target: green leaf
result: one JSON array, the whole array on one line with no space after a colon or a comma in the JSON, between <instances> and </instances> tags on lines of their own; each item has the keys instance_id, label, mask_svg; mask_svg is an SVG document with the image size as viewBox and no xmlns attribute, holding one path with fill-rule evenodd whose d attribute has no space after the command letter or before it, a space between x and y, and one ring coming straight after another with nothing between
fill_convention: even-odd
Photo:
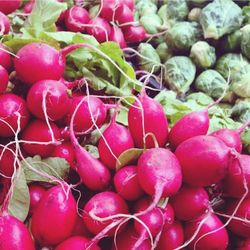
<instances>
[{"instance_id":1,"label":"green leaf","mask_svg":"<svg viewBox=\"0 0 250 250\"><path fill-rule=\"evenodd\" d=\"M140 156L144 151L144 149L132 148L125 151L119 156L117 161L116 162L116 170L118 170L123 167L127 165L136 164L137 161Z\"/></svg>"},{"instance_id":2,"label":"green leaf","mask_svg":"<svg viewBox=\"0 0 250 250\"><path fill-rule=\"evenodd\" d=\"M9 213L15 217L22 221L25 221L29 211L30 201L29 190L26 181L23 169L19 167L16 173L14 181L14 185L13 192L8 208Z\"/></svg>"},{"instance_id":3,"label":"green leaf","mask_svg":"<svg viewBox=\"0 0 250 250\"><path fill-rule=\"evenodd\" d=\"M99 157L99 152L97 147L90 144L85 145L84 147L94 158L98 159Z\"/></svg>"},{"instance_id":4,"label":"green leaf","mask_svg":"<svg viewBox=\"0 0 250 250\"><path fill-rule=\"evenodd\" d=\"M126 126L128 126L128 110L126 109L120 109L117 114L116 119L116 121Z\"/></svg>"},{"instance_id":5,"label":"green leaf","mask_svg":"<svg viewBox=\"0 0 250 250\"><path fill-rule=\"evenodd\" d=\"M34 181L53 183L53 181L48 177L54 177L58 179L66 179L68 175L70 168L68 162L64 159L56 157L52 157L44 159L43 159L38 155L37 155L33 157L29 157L21 161L21 167L23 168L27 183L30 183ZM40 174L31 169L33 168L42 173L44 176L40 175Z\"/></svg>"}]
</instances>

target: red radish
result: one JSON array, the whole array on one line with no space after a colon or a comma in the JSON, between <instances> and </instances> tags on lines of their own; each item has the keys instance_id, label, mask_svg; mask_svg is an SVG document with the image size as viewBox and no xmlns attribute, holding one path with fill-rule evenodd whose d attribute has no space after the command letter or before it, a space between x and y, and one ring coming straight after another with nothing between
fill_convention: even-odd
<instances>
[{"instance_id":1,"label":"red radish","mask_svg":"<svg viewBox=\"0 0 250 250\"><path fill-rule=\"evenodd\" d=\"M7 71L4 67L0 65L0 93L2 93L6 91L9 79L9 76Z\"/></svg>"},{"instance_id":2,"label":"red radish","mask_svg":"<svg viewBox=\"0 0 250 250\"><path fill-rule=\"evenodd\" d=\"M115 215L120 214L128 214L128 208L126 202L117 194L113 192L105 191L107 192L102 192L98 193L91 198L86 204L84 208L83 215L84 222L87 228L90 232L94 234L98 234L100 232L107 226L111 224L117 220L118 219L110 219L102 221L101 219L104 218ZM108 233L109 236L113 236L115 233L115 229L117 228L112 228ZM96 220L96 218L93 218L93 215L100 218L100 221Z\"/></svg>"},{"instance_id":3,"label":"red radish","mask_svg":"<svg viewBox=\"0 0 250 250\"><path fill-rule=\"evenodd\" d=\"M4 212L4 213L0 215L0 249L3 250L35 250L35 246L33 242L30 234L26 226L20 221L14 217L10 215L9 215Z\"/></svg>"},{"instance_id":4,"label":"red radish","mask_svg":"<svg viewBox=\"0 0 250 250\"><path fill-rule=\"evenodd\" d=\"M114 185L117 193L126 200L136 200L141 197L144 193L139 184L137 173L136 166L126 166L122 168L114 175Z\"/></svg>"},{"instance_id":5,"label":"red radish","mask_svg":"<svg viewBox=\"0 0 250 250\"><path fill-rule=\"evenodd\" d=\"M30 202L29 214L32 215L39 204L39 203L41 199L44 195L46 193L46 189L42 186L38 184L34 183L33 183L29 185Z\"/></svg>"},{"instance_id":6,"label":"red radish","mask_svg":"<svg viewBox=\"0 0 250 250\"><path fill-rule=\"evenodd\" d=\"M125 25L124 30L124 34L123 32L126 42L131 43L138 43L144 41L147 37L146 31L145 30L143 26L138 26L130 25L126 27Z\"/></svg>"},{"instance_id":7,"label":"red radish","mask_svg":"<svg viewBox=\"0 0 250 250\"><path fill-rule=\"evenodd\" d=\"M4 45L1 43L0 44L0 65L4 67L6 70L10 70L10 69L12 65L12 59L10 53L8 53L8 48Z\"/></svg>"},{"instance_id":8,"label":"red radish","mask_svg":"<svg viewBox=\"0 0 250 250\"><path fill-rule=\"evenodd\" d=\"M250 250L250 238L242 240L241 240L237 242L237 249L235 250Z\"/></svg>"},{"instance_id":9,"label":"red radish","mask_svg":"<svg viewBox=\"0 0 250 250\"><path fill-rule=\"evenodd\" d=\"M13 136L14 135L14 131L16 132L18 128L18 123L20 123L20 130L23 130L29 120L29 113L27 108L26 103L23 99L18 96L14 94L8 93L0 95L0 108L1 106L0 113L0 136L5 137ZM9 127L11 125L12 129Z\"/></svg>"},{"instance_id":10,"label":"red radish","mask_svg":"<svg viewBox=\"0 0 250 250\"><path fill-rule=\"evenodd\" d=\"M5 178L1 176L0 177L0 205L2 205L6 198L6 194L7 195L11 185L11 179Z\"/></svg>"},{"instance_id":11,"label":"red radish","mask_svg":"<svg viewBox=\"0 0 250 250\"><path fill-rule=\"evenodd\" d=\"M76 221L72 234L72 236L78 236L91 237L91 235L89 231L87 229L82 218L78 214Z\"/></svg>"},{"instance_id":12,"label":"red radish","mask_svg":"<svg viewBox=\"0 0 250 250\"><path fill-rule=\"evenodd\" d=\"M124 5L126 5L133 11L135 8L135 1L133 0L124 0L122 1Z\"/></svg>"},{"instance_id":13,"label":"red radish","mask_svg":"<svg viewBox=\"0 0 250 250\"><path fill-rule=\"evenodd\" d=\"M101 0L102 3L100 7L101 7L100 16L108 21L113 21L113 19L114 13L119 6L122 5L122 1L120 0Z\"/></svg>"},{"instance_id":14,"label":"red radish","mask_svg":"<svg viewBox=\"0 0 250 250\"><path fill-rule=\"evenodd\" d=\"M115 122L115 118L113 118L110 124L104 131L102 136L99 141L98 145L98 149L101 161L108 167L111 169L115 169L116 165L116 158L117 158L125 151L129 149L134 147L134 144L133 139L129 131L125 126L118 124Z\"/></svg>"},{"instance_id":15,"label":"red radish","mask_svg":"<svg viewBox=\"0 0 250 250\"><path fill-rule=\"evenodd\" d=\"M26 4L25 5L23 11L25 14L30 14L32 12L35 2L33 1L31 1Z\"/></svg>"},{"instance_id":16,"label":"red radish","mask_svg":"<svg viewBox=\"0 0 250 250\"><path fill-rule=\"evenodd\" d=\"M203 109L205 110L192 112L185 115L174 124L170 131L168 140L169 140L170 145L174 148L175 148L181 143L186 140L195 136L202 135L206 135L208 131L209 127L209 118L208 109Z\"/></svg>"},{"instance_id":17,"label":"red radish","mask_svg":"<svg viewBox=\"0 0 250 250\"><path fill-rule=\"evenodd\" d=\"M43 196L33 214L31 224L31 231L35 239L43 246L52 246L58 244L70 236L74 228L75 223L77 216L77 212L76 203L73 196L70 191L67 195L60 185L50 188Z\"/></svg>"},{"instance_id":18,"label":"red radish","mask_svg":"<svg viewBox=\"0 0 250 250\"><path fill-rule=\"evenodd\" d=\"M22 1L20 0L11 0L9 1L0 1L0 11L7 15L13 12L19 8L21 4Z\"/></svg>"},{"instance_id":19,"label":"red radish","mask_svg":"<svg viewBox=\"0 0 250 250\"><path fill-rule=\"evenodd\" d=\"M35 117L45 120L45 117L48 117L49 119L54 121L62 118L66 115L69 110L70 106L70 100L67 88L64 84L59 81L53 80L42 80L32 85L32 86L29 90L27 97L27 104L30 111Z\"/></svg>"},{"instance_id":20,"label":"red radish","mask_svg":"<svg viewBox=\"0 0 250 250\"><path fill-rule=\"evenodd\" d=\"M250 198L247 198L241 203L238 209L235 214L235 217L239 219L232 219L228 227L232 232L238 236L247 238L250 234ZM232 202L227 206L227 213L229 216L232 215L239 203L239 200L236 200Z\"/></svg>"},{"instance_id":21,"label":"red radish","mask_svg":"<svg viewBox=\"0 0 250 250\"><path fill-rule=\"evenodd\" d=\"M223 224L217 216L211 213L204 216L200 217L196 220L191 221L186 224L184 228L185 240L187 241L191 239L199 226L201 228L200 229L191 242L188 246L188 249L206 250L217 249L223 250L227 249L227 248L229 241L228 234L226 230L223 226Z\"/></svg>"},{"instance_id":22,"label":"red radish","mask_svg":"<svg viewBox=\"0 0 250 250\"><path fill-rule=\"evenodd\" d=\"M0 35L7 34L9 33L10 29L10 24L11 26L9 18L3 13L0 10Z\"/></svg>"},{"instance_id":23,"label":"red radish","mask_svg":"<svg viewBox=\"0 0 250 250\"><path fill-rule=\"evenodd\" d=\"M117 42L122 49L127 47L125 39L122 31L119 27L115 26L112 26L110 35L109 36L109 40L112 41Z\"/></svg>"},{"instance_id":24,"label":"red radish","mask_svg":"<svg viewBox=\"0 0 250 250\"><path fill-rule=\"evenodd\" d=\"M70 124L70 120L77 106L80 104L80 105L75 115L74 120L74 131L77 132L86 132L86 131L94 129L93 124L93 122L92 117L97 125L98 126L102 126L105 121L107 113L107 109L104 103L98 98L93 96L89 96L84 98L83 96L77 96L73 97L71 105L68 116L66 118L66 124L68 125Z\"/></svg>"},{"instance_id":25,"label":"red radish","mask_svg":"<svg viewBox=\"0 0 250 250\"><path fill-rule=\"evenodd\" d=\"M120 24L122 24L134 22L134 16L133 12L127 5L123 4L121 5L115 10L114 19L116 21Z\"/></svg>"},{"instance_id":26,"label":"red radish","mask_svg":"<svg viewBox=\"0 0 250 250\"><path fill-rule=\"evenodd\" d=\"M87 24L90 20L89 14L87 10L79 6L74 6L72 7L66 11L65 18L64 16L65 24L66 26L69 31L78 32L82 32L86 29L85 28L84 24Z\"/></svg>"},{"instance_id":27,"label":"red radish","mask_svg":"<svg viewBox=\"0 0 250 250\"><path fill-rule=\"evenodd\" d=\"M248 191L247 197L250 197L250 194L248 190L245 190L244 183L245 180L248 188L249 190L250 188L250 155L245 155L241 154L243 155L238 155L237 158L233 158L230 163L228 169L227 174L223 181L223 189L225 193L226 194L231 197L238 198L240 198Z\"/></svg>"},{"instance_id":28,"label":"red radish","mask_svg":"<svg viewBox=\"0 0 250 250\"><path fill-rule=\"evenodd\" d=\"M172 250L177 248L181 246L184 242L184 234L182 225L177 221L175 221L170 227L162 231L162 233L159 241L157 245L156 250Z\"/></svg>"},{"instance_id":29,"label":"red radish","mask_svg":"<svg viewBox=\"0 0 250 250\"><path fill-rule=\"evenodd\" d=\"M217 138L212 136L206 136L202 135L193 137L181 143L176 149L175 154L180 162L182 169L183 177L183 181L191 186L204 187L213 184L217 183L223 179L226 173L229 162L230 151L228 147L224 143L224 142Z\"/></svg>"},{"instance_id":30,"label":"red radish","mask_svg":"<svg viewBox=\"0 0 250 250\"><path fill-rule=\"evenodd\" d=\"M138 161L138 166L137 170L139 182L143 190L149 195L154 196L154 200L150 206L152 208L156 206L156 205L162 197L168 197L175 194L179 189L181 187L182 179L181 167L176 156L172 152L167 149L161 148L153 148L145 151L140 157Z\"/></svg>"},{"instance_id":31,"label":"red radish","mask_svg":"<svg viewBox=\"0 0 250 250\"><path fill-rule=\"evenodd\" d=\"M128 126L130 130L134 140L136 146L142 148L144 147L144 140L146 143L146 147L151 148L155 146L154 141L150 135L145 138L143 137L149 133L153 134L156 139L159 146L164 147L167 141L168 131L168 122L163 109L160 103L149 97L144 92L139 96L139 101L135 101L129 109L128 116Z\"/></svg>"},{"instance_id":32,"label":"red radish","mask_svg":"<svg viewBox=\"0 0 250 250\"><path fill-rule=\"evenodd\" d=\"M55 249L56 250L70 250L68 249L77 250L87 250L85 249L92 250L99 250L101 249L97 246L96 245L90 246L89 245L90 240L88 238L80 236L75 236L67 239L58 245Z\"/></svg>"},{"instance_id":33,"label":"red radish","mask_svg":"<svg viewBox=\"0 0 250 250\"><path fill-rule=\"evenodd\" d=\"M172 205L168 203L165 208L162 208L163 213L164 217L165 224L164 225L164 230L166 230L170 227L171 227L174 222L175 215L174 212Z\"/></svg>"},{"instance_id":34,"label":"red radish","mask_svg":"<svg viewBox=\"0 0 250 250\"><path fill-rule=\"evenodd\" d=\"M51 132L46 122L41 120L35 120L31 122L30 122L23 132L21 138L21 139L29 142L23 142L23 148L29 155L30 156L39 155L42 157L49 157L53 151L55 147L55 142L59 140L60 136L60 132L58 128L55 124L51 122L50 125L52 130ZM53 139L52 136L53 136L55 141L53 143ZM51 133L52 131L53 135Z\"/></svg>"},{"instance_id":35,"label":"red radish","mask_svg":"<svg viewBox=\"0 0 250 250\"><path fill-rule=\"evenodd\" d=\"M195 187L183 186L178 192L177 194L172 197L171 196L170 202L174 209L176 218L180 220L188 221L196 218L199 217L205 213L209 206L209 197L205 189L199 187Z\"/></svg>"},{"instance_id":36,"label":"red radish","mask_svg":"<svg viewBox=\"0 0 250 250\"><path fill-rule=\"evenodd\" d=\"M88 22L88 26L87 26L86 30L88 34L94 36L99 43L101 43L109 40L108 39L108 38L111 32L111 27L108 22L104 19L99 17L95 17Z\"/></svg>"},{"instance_id":37,"label":"red radish","mask_svg":"<svg viewBox=\"0 0 250 250\"><path fill-rule=\"evenodd\" d=\"M66 142L56 146L53 151L51 155L51 157L59 157L65 159L74 170L75 168L75 153L72 145L71 144Z\"/></svg>"},{"instance_id":38,"label":"red radish","mask_svg":"<svg viewBox=\"0 0 250 250\"><path fill-rule=\"evenodd\" d=\"M15 165L16 164L15 161L16 157L15 156L15 148L14 146L10 146L6 148L0 148L0 174L2 174L8 177L11 177L14 171ZM16 166L17 168L17 165Z\"/></svg>"}]
</instances>

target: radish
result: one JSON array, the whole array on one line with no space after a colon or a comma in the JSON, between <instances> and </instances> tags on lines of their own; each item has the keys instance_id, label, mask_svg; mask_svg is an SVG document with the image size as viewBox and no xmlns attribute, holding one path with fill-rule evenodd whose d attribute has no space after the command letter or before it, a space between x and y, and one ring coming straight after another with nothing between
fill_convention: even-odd
<instances>
[{"instance_id":1,"label":"radish","mask_svg":"<svg viewBox=\"0 0 250 250\"><path fill-rule=\"evenodd\" d=\"M66 11L64 19L65 20L65 24L67 28L67 30L74 32L82 32L86 29L85 28L84 24L87 24L90 20L89 14L87 10L79 6L74 6L72 7Z\"/></svg>"},{"instance_id":2,"label":"radish","mask_svg":"<svg viewBox=\"0 0 250 250\"><path fill-rule=\"evenodd\" d=\"M229 162L230 151L228 147L219 139L215 137L211 136L200 135L191 138L181 143L177 148L175 152L176 156L180 162L182 168L183 178L183 182L191 186L202 187L208 186L217 183L224 178L226 173Z\"/></svg>"},{"instance_id":3,"label":"radish","mask_svg":"<svg viewBox=\"0 0 250 250\"><path fill-rule=\"evenodd\" d=\"M27 99L27 104L30 111L35 117L45 120L47 118L54 121L62 118L66 115L69 110L70 104L70 99L67 91L67 87L59 81L51 80L41 80L32 85L28 92Z\"/></svg>"},{"instance_id":4,"label":"radish","mask_svg":"<svg viewBox=\"0 0 250 250\"><path fill-rule=\"evenodd\" d=\"M128 25L130 26L124 26L124 33L125 41L129 43L139 43L145 40L148 36L143 26Z\"/></svg>"},{"instance_id":5,"label":"radish","mask_svg":"<svg viewBox=\"0 0 250 250\"><path fill-rule=\"evenodd\" d=\"M244 181L246 181L246 186L247 184L248 189L250 189L250 155L245 155L241 154L243 155L238 155L237 158L233 158L230 163L228 169L227 174L224 179L223 182L223 189L225 193L226 194L231 197L236 198L240 198L244 195L246 191L244 185ZM250 197L250 193L247 189L248 195L247 193L247 197Z\"/></svg>"},{"instance_id":6,"label":"radish","mask_svg":"<svg viewBox=\"0 0 250 250\"><path fill-rule=\"evenodd\" d=\"M135 7L135 1L133 0L124 0L122 1L124 5L127 5L130 9L130 10L134 11Z\"/></svg>"},{"instance_id":7,"label":"radish","mask_svg":"<svg viewBox=\"0 0 250 250\"><path fill-rule=\"evenodd\" d=\"M156 250L172 250L177 248L181 246L184 242L184 234L182 225L177 221L176 221L168 228L163 230L159 241L157 245Z\"/></svg>"},{"instance_id":8,"label":"radish","mask_svg":"<svg viewBox=\"0 0 250 250\"><path fill-rule=\"evenodd\" d=\"M9 76L7 71L4 67L0 65L0 94L1 94L6 91L9 79Z\"/></svg>"},{"instance_id":9,"label":"radish","mask_svg":"<svg viewBox=\"0 0 250 250\"><path fill-rule=\"evenodd\" d=\"M29 113L27 108L26 103L23 99L18 96L14 94L8 93L0 95L0 108L1 106L0 113L0 136L5 137L9 137L15 135L13 134L17 131L19 124L21 132L29 121Z\"/></svg>"},{"instance_id":10,"label":"radish","mask_svg":"<svg viewBox=\"0 0 250 250\"><path fill-rule=\"evenodd\" d=\"M0 151L0 174L1 174L8 177L12 177L14 171L15 163L15 148L12 146L4 149L1 148Z\"/></svg>"},{"instance_id":11,"label":"radish","mask_svg":"<svg viewBox=\"0 0 250 250\"><path fill-rule=\"evenodd\" d=\"M21 4L22 1L20 0L12 0L10 1L0 1L0 11L7 15L13 12L19 8Z\"/></svg>"},{"instance_id":12,"label":"radish","mask_svg":"<svg viewBox=\"0 0 250 250\"><path fill-rule=\"evenodd\" d=\"M0 10L0 35L7 34L9 33L10 29L10 24L11 26L9 18L3 13Z\"/></svg>"},{"instance_id":13,"label":"radish","mask_svg":"<svg viewBox=\"0 0 250 250\"><path fill-rule=\"evenodd\" d=\"M49 157L53 151L55 147L56 142L59 140L60 136L60 132L58 128L55 124L51 122L50 124L51 130L50 129L45 121L39 120L35 120L31 122L30 122L23 132L21 138L23 141L24 139L23 146L22 144L24 150L29 154L29 156L39 155L42 157Z\"/></svg>"},{"instance_id":14,"label":"radish","mask_svg":"<svg viewBox=\"0 0 250 250\"><path fill-rule=\"evenodd\" d=\"M163 213L164 217L164 222L165 222L164 226L164 230L166 230L171 227L174 222L175 214L174 210L171 204L168 203L165 208L162 208Z\"/></svg>"},{"instance_id":15,"label":"radish","mask_svg":"<svg viewBox=\"0 0 250 250\"><path fill-rule=\"evenodd\" d=\"M4 202L6 198L6 194L7 195L9 190L11 186L11 179L2 177L1 175L0 177L0 204L1 206Z\"/></svg>"},{"instance_id":16,"label":"radish","mask_svg":"<svg viewBox=\"0 0 250 250\"><path fill-rule=\"evenodd\" d=\"M58 244L70 236L74 228L75 223L77 216L77 212L76 203L73 196L71 192L67 192L67 195L60 185L58 185L49 189L43 196L33 214L31 224L31 231L35 239L43 246L52 246Z\"/></svg>"},{"instance_id":17,"label":"radish","mask_svg":"<svg viewBox=\"0 0 250 250\"><path fill-rule=\"evenodd\" d=\"M79 236L90 237L92 236L90 232L87 229L82 218L78 214L74 228L72 232L72 236Z\"/></svg>"},{"instance_id":18,"label":"radish","mask_svg":"<svg viewBox=\"0 0 250 250\"><path fill-rule=\"evenodd\" d=\"M162 107L158 102L151 98L146 95L143 90L140 96L138 101L135 101L129 109L128 116L128 126L134 140L136 146L142 148L146 145L146 148L151 148L155 146L154 140L149 136L145 137L148 133L153 134L159 146L162 147L166 144L167 140L168 132L168 122Z\"/></svg>"},{"instance_id":19,"label":"radish","mask_svg":"<svg viewBox=\"0 0 250 250\"><path fill-rule=\"evenodd\" d=\"M109 40L112 41L117 42L122 49L127 47L125 39L122 31L119 27L115 26L112 26L111 28L111 32L109 36Z\"/></svg>"},{"instance_id":20,"label":"radish","mask_svg":"<svg viewBox=\"0 0 250 250\"><path fill-rule=\"evenodd\" d=\"M125 151L134 147L134 144L133 139L128 129L124 126L116 123L115 120L115 115L108 127L104 130L103 134L99 141L98 145L98 149L101 161L108 167L111 169L115 169L116 163L117 158Z\"/></svg>"},{"instance_id":21,"label":"radish","mask_svg":"<svg viewBox=\"0 0 250 250\"><path fill-rule=\"evenodd\" d=\"M189 245L188 244L188 249L207 250L215 249L226 250L229 242L228 234L222 223L219 218L215 215L211 213L189 222L185 225L184 230L185 240L188 241L191 239L193 239ZM198 227L201 229L197 232Z\"/></svg>"},{"instance_id":22,"label":"radish","mask_svg":"<svg viewBox=\"0 0 250 250\"><path fill-rule=\"evenodd\" d=\"M170 198L171 205L172 205L177 219L187 221L192 220L198 217L199 217L205 213L209 206L209 197L207 193L203 188L199 187L195 187L183 186L178 192L177 194ZM185 207L185 209L182 208Z\"/></svg>"},{"instance_id":23,"label":"radish","mask_svg":"<svg viewBox=\"0 0 250 250\"><path fill-rule=\"evenodd\" d=\"M236 212L234 217L236 217L237 218L233 218L228 227L232 232L238 236L247 238L248 237L250 236L250 198L246 198L240 205L237 211ZM239 203L239 200L235 200L228 205L226 211L227 209L227 214L230 216L235 210Z\"/></svg>"},{"instance_id":24,"label":"radish","mask_svg":"<svg viewBox=\"0 0 250 250\"><path fill-rule=\"evenodd\" d=\"M46 189L42 186L38 184L34 183L33 183L29 185L30 202L29 214L32 215L37 207L41 199L44 195L46 193Z\"/></svg>"},{"instance_id":25,"label":"radish","mask_svg":"<svg viewBox=\"0 0 250 250\"><path fill-rule=\"evenodd\" d=\"M147 149L140 157L138 161L138 166L137 170L139 182L143 190L148 194L155 197L150 207L154 208L156 205L162 197L168 197L175 194L179 189L181 187L182 179L181 167L178 160L172 152L167 149L161 148Z\"/></svg>"},{"instance_id":26,"label":"radish","mask_svg":"<svg viewBox=\"0 0 250 250\"><path fill-rule=\"evenodd\" d=\"M247 239L238 241L237 243L237 247L236 250L250 250L250 238Z\"/></svg>"},{"instance_id":27,"label":"radish","mask_svg":"<svg viewBox=\"0 0 250 250\"><path fill-rule=\"evenodd\" d=\"M5 69L9 71L12 65L12 59L10 53L7 48L4 44L0 43L0 65L4 67Z\"/></svg>"},{"instance_id":28,"label":"radish","mask_svg":"<svg viewBox=\"0 0 250 250\"><path fill-rule=\"evenodd\" d=\"M32 12L35 2L32 0L26 4L25 5L23 11L25 14L30 14Z\"/></svg>"},{"instance_id":29,"label":"radish","mask_svg":"<svg viewBox=\"0 0 250 250\"><path fill-rule=\"evenodd\" d=\"M120 196L126 200L132 200L130 201L136 200L141 197L144 193L139 184L136 166L126 166L122 168L114 175L114 184L116 191Z\"/></svg>"},{"instance_id":30,"label":"radish","mask_svg":"<svg viewBox=\"0 0 250 250\"><path fill-rule=\"evenodd\" d=\"M105 192L100 192L95 195L88 201L84 207L83 215L83 219L85 224L87 228L91 233L96 234L100 233L104 228L114 223L118 219L104 219L107 217L120 214L128 214L128 208L126 202L117 194L113 192L107 191ZM115 233L115 228L113 228L107 232L108 236L113 236Z\"/></svg>"},{"instance_id":31,"label":"radish","mask_svg":"<svg viewBox=\"0 0 250 250\"><path fill-rule=\"evenodd\" d=\"M33 242L30 234L26 226L20 221L14 217L10 215L9 215L5 212L3 212L0 216L0 249L3 250L35 250L35 246Z\"/></svg>"},{"instance_id":32,"label":"radish","mask_svg":"<svg viewBox=\"0 0 250 250\"><path fill-rule=\"evenodd\" d=\"M114 20L118 22L120 24L124 24L134 22L134 16L133 12L127 5L123 4L121 4L115 11L114 16Z\"/></svg>"},{"instance_id":33,"label":"radish","mask_svg":"<svg viewBox=\"0 0 250 250\"><path fill-rule=\"evenodd\" d=\"M58 245L55 249L56 250L70 250L68 249L77 250L87 250L85 249L92 250L100 250L100 248L99 247L95 245L91 246L88 246L90 241L88 238L80 236L75 236L67 239Z\"/></svg>"},{"instance_id":34,"label":"radish","mask_svg":"<svg viewBox=\"0 0 250 250\"><path fill-rule=\"evenodd\" d=\"M103 0L101 1L100 10L100 16L108 21L113 21L113 19L114 13L119 6L122 5L122 1L120 0Z\"/></svg>"},{"instance_id":35,"label":"radish","mask_svg":"<svg viewBox=\"0 0 250 250\"><path fill-rule=\"evenodd\" d=\"M95 17L88 22L88 26L87 26L86 30L88 34L94 36L99 43L101 43L109 40L108 39L108 38L111 32L111 27L108 22L104 19L99 17Z\"/></svg>"}]
</instances>

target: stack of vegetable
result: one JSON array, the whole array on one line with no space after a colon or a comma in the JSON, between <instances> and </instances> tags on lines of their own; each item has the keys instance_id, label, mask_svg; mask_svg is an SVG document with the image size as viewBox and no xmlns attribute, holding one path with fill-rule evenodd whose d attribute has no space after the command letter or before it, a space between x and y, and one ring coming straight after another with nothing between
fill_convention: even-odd
<instances>
[{"instance_id":1,"label":"stack of vegetable","mask_svg":"<svg viewBox=\"0 0 250 250\"><path fill-rule=\"evenodd\" d=\"M250 182L249 129L248 62L246 26L239 30L247 21L248 6L244 2L239 5L230 0L199 1L169 0L165 2L104 0L99 2L42 0L25 2L17 1L0 1L0 20L2 36L0 49L0 250L67 249L108 249L117 250L154 249L158 250L189 249L211 250L216 249L250 249L250 203L249 192ZM235 47L228 41L232 39L239 44ZM153 21L148 24L149 16Z\"/></svg>"}]
</instances>

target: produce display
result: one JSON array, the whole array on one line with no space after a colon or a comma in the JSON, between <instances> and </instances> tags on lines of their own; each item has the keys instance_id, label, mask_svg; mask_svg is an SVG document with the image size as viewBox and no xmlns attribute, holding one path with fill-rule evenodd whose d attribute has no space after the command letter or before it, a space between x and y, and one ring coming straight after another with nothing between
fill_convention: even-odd
<instances>
[{"instance_id":1,"label":"produce display","mask_svg":"<svg viewBox=\"0 0 250 250\"><path fill-rule=\"evenodd\" d=\"M67 0L12 0L0 2L0 250L177 250L181 249L200 250L250 250L250 30L250 1L244 0Z\"/></svg>"}]
</instances>

